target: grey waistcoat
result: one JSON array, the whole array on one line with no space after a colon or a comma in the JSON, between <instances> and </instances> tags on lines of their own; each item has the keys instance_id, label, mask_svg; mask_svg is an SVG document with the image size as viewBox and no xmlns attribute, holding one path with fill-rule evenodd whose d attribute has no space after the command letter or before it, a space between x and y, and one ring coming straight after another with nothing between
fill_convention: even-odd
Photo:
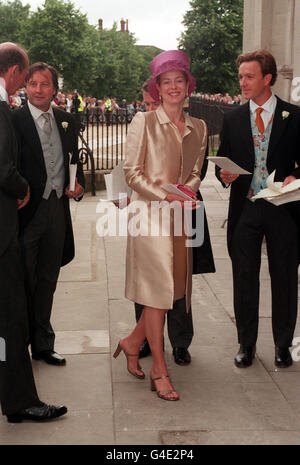
<instances>
[{"instance_id":1,"label":"grey waistcoat","mask_svg":"<svg viewBox=\"0 0 300 465\"><path fill-rule=\"evenodd\" d=\"M52 190L55 190L58 198L62 198L65 179L63 150L60 136L55 119L51 117L51 123L52 129L50 139L37 123L36 126L39 136L43 152L47 175L47 180L43 196L44 199L48 199Z\"/></svg>"}]
</instances>

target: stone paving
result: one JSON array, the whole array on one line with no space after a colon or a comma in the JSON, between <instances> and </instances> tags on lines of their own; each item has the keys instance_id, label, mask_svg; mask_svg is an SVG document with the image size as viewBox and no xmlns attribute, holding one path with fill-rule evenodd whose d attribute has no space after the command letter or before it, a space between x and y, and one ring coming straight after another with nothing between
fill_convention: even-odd
<instances>
[{"instance_id":1,"label":"stone paving","mask_svg":"<svg viewBox=\"0 0 300 465\"><path fill-rule=\"evenodd\" d=\"M54 303L52 322L56 332L56 350L67 357L66 367L54 367L35 360L33 364L38 391L42 401L53 403L65 403L69 410L68 415L50 423L37 424L33 423L8 424L5 417L0 417L0 445L22 444L123 445L265 444L300 444L300 362L287 369L275 369L270 313L270 288L267 259L264 250L262 259L260 324L256 358L252 366L246 369L237 369L232 362L238 348L232 304L232 287L231 266L226 247L226 221L228 204L228 191L222 188L210 168L201 188L208 216L217 272L213 274L193 276L193 311L195 334L191 347L192 363L187 368L174 365L168 338L166 333L166 358L173 383L181 396L181 401L173 403L163 401L150 391L149 374L151 358L143 359L141 363L146 373L146 379L141 381L128 375L123 354L116 360L111 357L118 340L128 334L134 324L133 304L124 298L125 257L126 239L122 237L97 237L96 222L100 216L96 209L100 197L105 198L104 190L93 198L88 193L80 203L71 203L77 251L75 260L61 271ZM299 323L294 334L300 337Z\"/></svg>"}]
</instances>

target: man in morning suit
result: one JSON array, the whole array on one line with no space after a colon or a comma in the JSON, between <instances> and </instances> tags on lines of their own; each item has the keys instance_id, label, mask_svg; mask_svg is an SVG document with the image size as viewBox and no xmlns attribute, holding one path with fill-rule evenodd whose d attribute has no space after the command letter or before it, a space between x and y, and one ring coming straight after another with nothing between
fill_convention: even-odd
<instances>
[{"instance_id":1,"label":"man in morning suit","mask_svg":"<svg viewBox=\"0 0 300 465\"><path fill-rule=\"evenodd\" d=\"M23 108L13 111L13 119L19 142L20 172L29 183L31 194L30 202L19 213L20 237L25 270L25 286L29 310L30 338L32 357L36 360L43 360L47 363L55 365L65 365L66 360L54 351L54 342L55 336L50 320L54 293L56 288L60 267L70 262L74 256L74 242L69 204L69 199L81 200L84 190L84 178L82 166L78 159L77 135L73 116L62 110L51 106L52 101L58 90L58 72L46 63L36 63L30 67L25 79L28 102ZM70 191L69 180L69 169L70 157L73 164L77 164L77 177L74 191Z\"/></svg>"},{"instance_id":2,"label":"man in morning suit","mask_svg":"<svg viewBox=\"0 0 300 465\"><path fill-rule=\"evenodd\" d=\"M267 50L257 50L238 57L240 87L248 102L237 109L225 114L218 155L228 157L252 174L248 175L234 175L228 171L217 169L217 176L224 186L231 185L227 230L228 248L233 268L234 306L240 349L235 358L235 366L246 367L251 365L255 355L259 316L259 277L261 258L261 247L264 236L266 241L272 292L272 325L275 348L275 365L279 367L287 367L293 364L289 349L292 343L297 314L298 270L298 234L297 221L299 202L285 204L276 206L263 199L253 201L252 197L266 187L266 180L269 174L276 170L275 181L281 181L285 186L300 177L300 108L284 101L273 94L271 88L276 81L277 71L275 59Z\"/></svg>"},{"instance_id":3,"label":"man in morning suit","mask_svg":"<svg viewBox=\"0 0 300 465\"><path fill-rule=\"evenodd\" d=\"M0 353L0 399L3 415L6 415L9 422L21 422L25 420L39 421L52 419L65 414L68 409L64 406L54 406L45 404L39 400L35 385L28 348L29 335L28 330L28 319L22 267L18 239L18 227L17 208L24 208L29 200L30 194L28 183L20 174L18 170L18 154L17 143L8 104L8 96L13 95L22 84L28 69L28 58L26 52L20 47L12 43L1 43L0 48L0 195L0 330L0 339L5 342L5 354Z\"/></svg>"}]
</instances>

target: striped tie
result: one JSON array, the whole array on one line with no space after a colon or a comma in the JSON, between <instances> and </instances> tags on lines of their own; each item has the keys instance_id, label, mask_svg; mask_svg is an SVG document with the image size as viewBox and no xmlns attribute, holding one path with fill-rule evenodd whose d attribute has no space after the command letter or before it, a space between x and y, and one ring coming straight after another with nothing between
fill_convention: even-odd
<instances>
[{"instance_id":1,"label":"striped tie","mask_svg":"<svg viewBox=\"0 0 300 465\"><path fill-rule=\"evenodd\" d=\"M49 137L50 137L52 128L51 129L51 125L50 114L48 113L47 113L42 114L42 115L45 121L44 120L43 130L45 134Z\"/></svg>"}]
</instances>

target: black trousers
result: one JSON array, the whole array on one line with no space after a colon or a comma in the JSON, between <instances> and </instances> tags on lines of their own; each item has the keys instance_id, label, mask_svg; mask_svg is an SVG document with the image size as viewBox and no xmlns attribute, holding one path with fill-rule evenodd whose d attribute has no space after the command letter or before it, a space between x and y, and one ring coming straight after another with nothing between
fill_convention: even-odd
<instances>
[{"instance_id":1,"label":"black trousers","mask_svg":"<svg viewBox=\"0 0 300 465\"><path fill-rule=\"evenodd\" d=\"M272 326L274 343L279 347L291 347L297 316L298 278L298 233L297 228L287 209L283 206L275 206L264 200L253 202L247 199L233 235L231 253L233 272L234 294L234 306L239 343L249 347L255 345L257 338L259 315L259 277L261 261L261 247L264 235L266 240L272 295Z\"/></svg>"},{"instance_id":2,"label":"black trousers","mask_svg":"<svg viewBox=\"0 0 300 465\"><path fill-rule=\"evenodd\" d=\"M58 199L54 190L47 201L43 198L34 217L25 230L21 237L21 243L25 273L25 286L28 304L30 328L30 340L32 353L36 353L47 350L54 350L54 344L55 336L50 320L54 294L56 287L61 265L66 229L66 223L65 212L62 198Z\"/></svg>"},{"instance_id":3,"label":"black trousers","mask_svg":"<svg viewBox=\"0 0 300 465\"><path fill-rule=\"evenodd\" d=\"M190 345L194 334L193 328L192 311L191 307L188 313L186 311L186 307L185 298L182 298L174 303L173 309L172 309L167 312L167 321L168 333L169 337L172 347L179 347L187 349ZM135 303L136 322L141 317L144 306L137 303Z\"/></svg>"},{"instance_id":4,"label":"black trousers","mask_svg":"<svg viewBox=\"0 0 300 465\"><path fill-rule=\"evenodd\" d=\"M16 232L15 237L0 259L0 334L2 345L0 368L0 400L3 414L6 415L15 413L20 410L32 406L40 404L36 390L28 348L29 337L28 324L28 318L23 274L20 251Z\"/></svg>"}]
</instances>

